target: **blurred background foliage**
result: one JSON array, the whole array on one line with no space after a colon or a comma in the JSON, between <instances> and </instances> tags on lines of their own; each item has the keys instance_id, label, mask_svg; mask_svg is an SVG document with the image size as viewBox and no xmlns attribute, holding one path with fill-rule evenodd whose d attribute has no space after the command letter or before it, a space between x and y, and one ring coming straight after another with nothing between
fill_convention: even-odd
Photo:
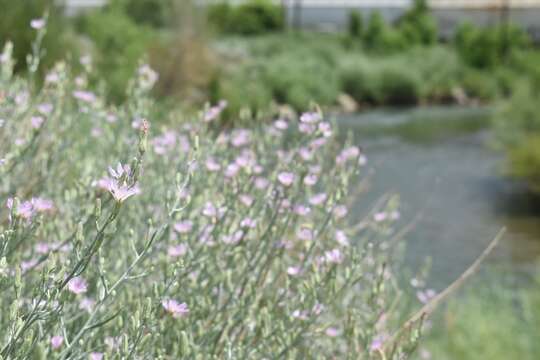
<instances>
[{"instance_id":1,"label":"blurred background foliage","mask_svg":"<svg viewBox=\"0 0 540 360\"><path fill-rule=\"evenodd\" d=\"M512 359L535 360L540 352L540 277L538 276L526 280L508 276L502 270L489 276L471 283L461 292L433 322L431 331L424 346L429 350L430 358L440 360L474 360L478 359L503 360Z\"/></svg>"},{"instance_id":2,"label":"blurred background foliage","mask_svg":"<svg viewBox=\"0 0 540 360\"><path fill-rule=\"evenodd\" d=\"M235 119L242 109L257 114L272 105L289 105L293 111L303 111L315 102L326 108L365 109L376 106L412 106L426 104L501 104L494 127L501 135L497 145L506 150L509 158L508 173L527 179L535 190L540 188L535 166L520 165L540 162L537 128L531 128L526 122L540 122L534 107L540 89L540 52L522 29L509 23L483 28L466 22L456 30L453 38L441 41L436 21L425 0L418 0L393 24L386 22L378 11L368 14L352 10L345 33L317 33L289 28L283 8L268 0L248 0L239 5L232 5L225 1L212 3L203 9L189 0L111 0L105 7L81 13L74 17L64 17L64 9L51 0L0 0L0 39L14 41L17 71L23 71L35 31L28 25L32 19L48 14L47 34L45 38L44 69L67 55L73 67L78 69L80 55L90 54L93 60L94 86L105 90L111 103L123 101L130 78L141 61L147 61L160 75L155 91L157 101L170 104L180 104L185 108L195 108L208 101L227 100L230 105L224 115L225 119ZM517 142L508 142L505 138L507 132L521 134Z\"/></svg>"},{"instance_id":3,"label":"blurred background foliage","mask_svg":"<svg viewBox=\"0 0 540 360\"><path fill-rule=\"evenodd\" d=\"M230 103L223 119L234 120L242 109L257 114L272 105L288 105L290 110L301 111L316 103L331 109L361 110L377 106L411 106L427 104L500 104L494 127L501 134L496 143L508 153L508 173L528 180L534 189L540 188L535 166L520 165L540 162L537 128L524 123L540 121L534 107L540 89L540 52L522 29L509 23L484 28L465 22L456 30L453 38L441 41L437 23L425 0L418 0L393 24L385 21L378 11L368 14L352 10L345 33L320 33L290 29L283 8L268 0L248 0L239 5L231 5L227 1L215 2L204 8L198 7L190 0L111 0L105 7L81 13L74 17L64 17L64 9L51 0L0 0L0 39L14 41L17 71L23 71L35 31L28 25L32 19L49 14L43 68L49 68L56 61L67 56L74 68L80 67L79 56L89 54L93 57L93 85L106 91L111 102L123 102L129 80L141 61L147 61L160 75L155 91L157 101L193 109L208 101L215 103L223 98ZM508 132L521 134L517 142L508 142L505 137Z\"/></svg>"}]
</instances>

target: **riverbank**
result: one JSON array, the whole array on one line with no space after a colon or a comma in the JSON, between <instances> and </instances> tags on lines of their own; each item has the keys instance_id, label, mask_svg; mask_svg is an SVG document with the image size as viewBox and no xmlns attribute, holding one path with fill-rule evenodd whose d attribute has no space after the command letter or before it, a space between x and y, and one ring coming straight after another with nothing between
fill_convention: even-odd
<instances>
[{"instance_id":1,"label":"riverbank","mask_svg":"<svg viewBox=\"0 0 540 360\"><path fill-rule=\"evenodd\" d=\"M225 99L230 102L230 114L235 114L243 106L255 112L263 110L265 105L272 102L291 105L294 109L300 111L315 103L327 108L338 108L345 112L363 111L383 106L409 106L443 104L476 105L490 103L509 94L524 75L516 68L515 61L525 61L522 53L513 55L508 65L487 69L478 69L467 65L451 45L439 45L427 47L416 47L389 55L367 52L351 43L346 37L334 34L301 33L293 34L266 35L248 38L224 37L213 43L222 65L216 75L210 94L211 100Z\"/></svg>"}]
</instances>

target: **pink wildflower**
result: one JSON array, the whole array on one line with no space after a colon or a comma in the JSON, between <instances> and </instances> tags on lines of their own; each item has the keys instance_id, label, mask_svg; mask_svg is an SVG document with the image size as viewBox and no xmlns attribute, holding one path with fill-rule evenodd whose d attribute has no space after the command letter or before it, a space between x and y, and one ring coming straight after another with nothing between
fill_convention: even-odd
<instances>
[{"instance_id":1,"label":"pink wildflower","mask_svg":"<svg viewBox=\"0 0 540 360\"><path fill-rule=\"evenodd\" d=\"M343 260L343 254L342 254L340 249L332 249L334 250L327 251L325 254L325 260L330 263L338 264L342 262Z\"/></svg>"},{"instance_id":2,"label":"pink wildflower","mask_svg":"<svg viewBox=\"0 0 540 360\"><path fill-rule=\"evenodd\" d=\"M335 236L336 240L340 245L345 246L349 246L349 241L347 235L341 230L337 230Z\"/></svg>"},{"instance_id":3,"label":"pink wildflower","mask_svg":"<svg viewBox=\"0 0 540 360\"><path fill-rule=\"evenodd\" d=\"M300 204L298 204L294 206L293 211L296 214L300 216L306 216L310 214L311 210L311 208L307 206Z\"/></svg>"},{"instance_id":4,"label":"pink wildflower","mask_svg":"<svg viewBox=\"0 0 540 360\"><path fill-rule=\"evenodd\" d=\"M376 335L378 336L374 337L371 343L370 347L370 351L372 352L381 350L384 344L384 341L386 337L383 335Z\"/></svg>"},{"instance_id":5,"label":"pink wildflower","mask_svg":"<svg viewBox=\"0 0 540 360\"><path fill-rule=\"evenodd\" d=\"M131 170L129 165L123 165L119 162L116 167L116 168L111 167L113 166L109 166L108 170L111 177L118 180L119 179L123 176L129 176Z\"/></svg>"},{"instance_id":6,"label":"pink wildflower","mask_svg":"<svg viewBox=\"0 0 540 360\"><path fill-rule=\"evenodd\" d=\"M321 122L318 127L319 130L325 138L330 137L332 134L331 125L327 122Z\"/></svg>"},{"instance_id":7,"label":"pink wildflower","mask_svg":"<svg viewBox=\"0 0 540 360\"><path fill-rule=\"evenodd\" d=\"M288 128L288 124L285 120L281 119L279 119L274 122L274 127L279 130L286 130Z\"/></svg>"},{"instance_id":8,"label":"pink wildflower","mask_svg":"<svg viewBox=\"0 0 540 360\"><path fill-rule=\"evenodd\" d=\"M38 212L44 213L45 212L49 212L54 210L54 204L52 200L42 198L38 197L39 198L33 198L31 201L32 204L34 209Z\"/></svg>"},{"instance_id":9,"label":"pink wildflower","mask_svg":"<svg viewBox=\"0 0 540 360\"><path fill-rule=\"evenodd\" d=\"M223 236L222 241L226 244L236 244L241 240L244 235L244 232L241 230L239 230L237 231L231 235L227 235Z\"/></svg>"},{"instance_id":10,"label":"pink wildflower","mask_svg":"<svg viewBox=\"0 0 540 360\"><path fill-rule=\"evenodd\" d=\"M109 191L113 197L117 202L122 203L130 197L134 195L140 194L141 191L138 185L129 186L127 185L121 185L116 182L112 182L114 183L110 184Z\"/></svg>"},{"instance_id":11,"label":"pink wildflower","mask_svg":"<svg viewBox=\"0 0 540 360\"><path fill-rule=\"evenodd\" d=\"M169 247L167 253L169 254L167 255L174 258L176 257L180 257L186 254L187 252L187 246L184 244L178 244L180 245L171 246Z\"/></svg>"},{"instance_id":12,"label":"pink wildflower","mask_svg":"<svg viewBox=\"0 0 540 360\"><path fill-rule=\"evenodd\" d=\"M58 335L54 336L53 336L50 341L51 342L51 346L54 350L58 349L62 346L64 339L62 336Z\"/></svg>"},{"instance_id":13,"label":"pink wildflower","mask_svg":"<svg viewBox=\"0 0 540 360\"><path fill-rule=\"evenodd\" d=\"M92 360L102 360L104 356L103 353L97 352L92 352L91 354L90 352L89 359Z\"/></svg>"},{"instance_id":14,"label":"pink wildflower","mask_svg":"<svg viewBox=\"0 0 540 360\"><path fill-rule=\"evenodd\" d=\"M349 160L357 158L360 154L360 151L358 147L354 146L350 147L342 150L340 154L336 157L336 162L338 165L342 165L346 163Z\"/></svg>"},{"instance_id":15,"label":"pink wildflower","mask_svg":"<svg viewBox=\"0 0 540 360\"><path fill-rule=\"evenodd\" d=\"M186 303L179 303L178 301L171 299L166 299L162 301L162 305L164 309L168 312L175 318L179 318L185 316L189 313L189 309Z\"/></svg>"},{"instance_id":16,"label":"pink wildflower","mask_svg":"<svg viewBox=\"0 0 540 360\"><path fill-rule=\"evenodd\" d=\"M241 194L239 197L240 202L247 207L251 207L252 206L254 201L253 199L254 198L249 195L245 194Z\"/></svg>"},{"instance_id":17,"label":"pink wildflower","mask_svg":"<svg viewBox=\"0 0 540 360\"><path fill-rule=\"evenodd\" d=\"M343 218L347 215L348 211L347 207L344 205L339 205L334 208L333 212L336 219L340 219Z\"/></svg>"},{"instance_id":18,"label":"pink wildflower","mask_svg":"<svg viewBox=\"0 0 540 360\"><path fill-rule=\"evenodd\" d=\"M32 19L30 23L31 28L38 30L42 29L45 27L46 23L45 19L41 18L36 18L38 19Z\"/></svg>"},{"instance_id":19,"label":"pink wildflower","mask_svg":"<svg viewBox=\"0 0 540 360\"><path fill-rule=\"evenodd\" d=\"M79 303L79 309L86 311L90 313L92 310L95 304L95 300L85 297L81 299Z\"/></svg>"},{"instance_id":20,"label":"pink wildflower","mask_svg":"<svg viewBox=\"0 0 540 360\"><path fill-rule=\"evenodd\" d=\"M314 206L317 206L322 204L326 201L327 197L328 196L324 193L320 193L313 196L309 199L309 203Z\"/></svg>"},{"instance_id":21,"label":"pink wildflower","mask_svg":"<svg viewBox=\"0 0 540 360\"><path fill-rule=\"evenodd\" d=\"M43 242L40 242L35 245L35 250L36 252L41 254L45 254L49 252L49 246L48 244Z\"/></svg>"},{"instance_id":22,"label":"pink wildflower","mask_svg":"<svg viewBox=\"0 0 540 360\"><path fill-rule=\"evenodd\" d=\"M330 327L325 330L325 334L330 337L337 337L339 335L339 331L338 329L333 327Z\"/></svg>"},{"instance_id":23,"label":"pink wildflower","mask_svg":"<svg viewBox=\"0 0 540 360\"><path fill-rule=\"evenodd\" d=\"M39 129L42 125L45 120L43 117L39 116L32 116L31 119L31 124L34 129Z\"/></svg>"},{"instance_id":24,"label":"pink wildflower","mask_svg":"<svg viewBox=\"0 0 540 360\"><path fill-rule=\"evenodd\" d=\"M37 108L40 113L44 115L47 115L51 113L54 108L52 104L48 103L45 103L38 105Z\"/></svg>"},{"instance_id":25,"label":"pink wildflower","mask_svg":"<svg viewBox=\"0 0 540 360\"><path fill-rule=\"evenodd\" d=\"M255 228L257 223L256 220L251 219L253 218L245 217L240 223L240 227L245 228Z\"/></svg>"},{"instance_id":26,"label":"pink wildflower","mask_svg":"<svg viewBox=\"0 0 540 360\"><path fill-rule=\"evenodd\" d=\"M206 167L209 171L214 172L218 171L221 169L221 165L213 158L211 157L206 160Z\"/></svg>"},{"instance_id":27,"label":"pink wildflower","mask_svg":"<svg viewBox=\"0 0 540 360\"><path fill-rule=\"evenodd\" d=\"M304 179L304 184L308 186L312 186L316 184L318 180L318 176L314 174L308 174Z\"/></svg>"},{"instance_id":28,"label":"pink wildflower","mask_svg":"<svg viewBox=\"0 0 540 360\"><path fill-rule=\"evenodd\" d=\"M266 188L269 184L269 182L266 178L262 177L258 177L256 178L255 179L255 188L262 190Z\"/></svg>"},{"instance_id":29,"label":"pink wildflower","mask_svg":"<svg viewBox=\"0 0 540 360\"><path fill-rule=\"evenodd\" d=\"M190 233L193 227L193 222L189 220L183 220L185 221L181 221L174 224L174 230L181 234Z\"/></svg>"},{"instance_id":30,"label":"pink wildflower","mask_svg":"<svg viewBox=\"0 0 540 360\"><path fill-rule=\"evenodd\" d=\"M216 217L217 215L217 210L215 206L210 202L207 202L204 206L202 210L202 214L207 217Z\"/></svg>"},{"instance_id":31,"label":"pink wildflower","mask_svg":"<svg viewBox=\"0 0 540 360\"><path fill-rule=\"evenodd\" d=\"M301 272L301 267L297 266L292 266L287 268L287 274L291 276L296 276L300 274Z\"/></svg>"},{"instance_id":32,"label":"pink wildflower","mask_svg":"<svg viewBox=\"0 0 540 360\"><path fill-rule=\"evenodd\" d=\"M306 227L301 227L297 233L297 237L301 240L305 241L309 241L313 240L314 235L312 230L310 228Z\"/></svg>"},{"instance_id":33,"label":"pink wildflower","mask_svg":"<svg viewBox=\"0 0 540 360\"><path fill-rule=\"evenodd\" d=\"M231 136L231 144L235 147L241 147L246 145L250 143L251 141L251 132L248 130L244 129L241 129L234 131Z\"/></svg>"},{"instance_id":34,"label":"pink wildflower","mask_svg":"<svg viewBox=\"0 0 540 360\"><path fill-rule=\"evenodd\" d=\"M380 222L384 221L388 218L388 214L385 212L379 212L375 214L374 215L373 217L376 222Z\"/></svg>"},{"instance_id":35,"label":"pink wildflower","mask_svg":"<svg viewBox=\"0 0 540 360\"><path fill-rule=\"evenodd\" d=\"M77 295L87 292L87 288L88 286L86 280L85 280L81 277L73 277L68 283L68 290L73 293Z\"/></svg>"},{"instance_id":36,"label":"pink wildflower","mask_svg":"<svg viewBox=\"0 0 540 360\"><path fill-rule=\"evenodd\" d=\"M303 123L299 124L299 131L306 134L312 134L316 129L315 125L306 123Z\"/></svg>"},{"instance_id":37,"label":"pink wildflower","mask_svg":"<svg viewBox=\"0 0 540 360\"><path fill-rule=\"evenodd\" d=\"M295 179L295 175L293 173L289 172L282 172L278 174L278 181L283 185L287 187L291 186L293 183Z\"/></svg>"},{"instance_id":38,"label":"pink wildflower","mask_svg":"<svg viewBox=\"0 0 540 360\"><path fill-rule=\"evenodd\" d=\"M418 291L417 293L417 297L420 301L421 302L425 304L432 300L437 294L434 290L430 289L428 289L424 291Z\"/></svg>"},{"instance_id":39,"label":"pink wildflower","mask_svg":"<svg viewBox=\"0 0 540 360\"><path fill-rule=\"evenodd\" d=\"M74 91L73 91L72 95L78 100L88 103L93 103L97 100L96 95L89 91L78 90Z\"/></svg>"},{"instance_id":40,"label":"pink wildflower","mask_svg":"<svg viewBox=\"0 0 540 360\"><path fill-rule=\"evenodd\" d=\"M229 178L232 178L236 176L240 170L240 168L238 164L234 163L230 163L226 168L224 172L224 175Z\"/></svg>"},{"instance_id":41,"label":"pink wildflower","mask_svg":"<svg viewBox=\"0 0 540 360\"><path fill-rule=\"evenodd\" d=\"M316 123L322 120L322 118L320 114L315 112L306 112L308 113L303 113L300 117L300 122L309 124Z\"/></svg>"}]
</instances>

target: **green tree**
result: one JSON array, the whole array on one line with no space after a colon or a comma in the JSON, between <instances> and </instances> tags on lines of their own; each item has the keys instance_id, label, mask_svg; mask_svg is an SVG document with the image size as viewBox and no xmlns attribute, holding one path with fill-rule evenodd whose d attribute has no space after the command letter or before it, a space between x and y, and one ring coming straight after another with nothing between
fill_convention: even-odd
<instances>
[{"instance_id":1,"label":"green tree","mask_svg":"<svg viewBox=\"0 0 540 360\"><path fill-rule=\"evenodd\" d=\"M362 14L358 11L355 10L350 12L349 16L348 25L348 32L351 37L356 38L361 38L363 34L364 28L363 19Z\"/></svg>"}]
</instances>

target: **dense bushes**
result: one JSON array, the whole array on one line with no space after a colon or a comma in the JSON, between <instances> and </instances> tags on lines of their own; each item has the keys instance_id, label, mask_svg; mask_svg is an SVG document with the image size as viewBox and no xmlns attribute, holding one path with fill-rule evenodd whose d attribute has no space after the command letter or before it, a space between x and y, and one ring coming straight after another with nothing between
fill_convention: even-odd
<instances>
[{"instance_id":1,"label":"dense bushes","mask_svg":"<svg viewBox=\"0 0 540 360\"><path fill-rule=\"evenodd\" d=\"M231 5L227 2L222 2L208 6L208 18L210 23L216 26L219 31L223 33L245 35L255 35L284 30L284 15L282 9L269 0L249 0L236 6Z\"/></svg>"},{"instance_id":2,"label":"dense bushes","mask_svg":"<svg viewBox=\"0 0 540 360\"><path fill-rule=\"evenodd\" d=\"M110 1L114 7L129 16L132 20L138 24L149 26L156 28L161 28L172 25L173 21L175 3L178 3L178 0L110 0ZM189 0L181 0L185 2Z\"/></svg>"},{"instance_id":3,"label":"dense bushes","mask_svg":"<svg viewBox=\"0 0 540 360\"><path fill-rule=\"evenodd\" d=\"M467 64L479 68L490 68L500 64L513 50L526 48L529 44L530 40L525 32L519 28L512 26L500 26L481 28L475 26L469 23L464 23L456 32L454 42L456 48L458 52Z\"/></svg>"},{"instance_id":4,"label":"dense bushes","mask_svg":"<svg viewBox=\"0 0 540 360\"><path fill-rule=\"evenodd\" d=\"M491 73L467 67L453 49L446 46L415 47L390 56L347 48L341 44L337 35L302 34L298 35L265 36L247 39L235 39L222 43L222 53L230 57L216 81L219 86L214 98L240 99L244 96L234 95L234 87L226 84L234 82L249 84L250 93L257 94L254 103L259 104L269 96L279 103L290 104L297 110L303 110L312 101L324 106L333 106L341 93L347 93L362 105L375 105L399 106L423 103L450 103L458 101L464 102L476 100L486 102L508 93L512 88L517 75L512 69L503 72L501 68ZM235 90L244 94L245 90ZM224 88L231 89L224 93Z\"/></svg>"},{"instance_id":5,"label":"dense bushes","mask_svg":"<svg viewBox=\"0 0 540 360\"><path fill-rule=\"evenodd\" d=\"M155 36L150 29L136 24L127 14L116 7L92 12L78 19L78 30L90 38L92 42L94 59L98 77L95 81L105 79L109 96L116 101L124 99L127 83L137 67L140 58L145 54L150 42Z\"/></svg>"},{"instance_id":6,"label":"dense bushes","mask_svg":"<svg viewBox=\"0 0 540 360\"><path fill-rule=\"evenodd\" d=\"M509 100L501 104L494 121L494 127L497 138L497 144L507 153L507 172L512 176L526 180L534 191L540 192L540 115L538 112L538 103L540 99L540 94L536 91L528 84L523 84Z\"/></svg>"},{"instance_id":7,"label":"dense bushes","mask_svg":"<svg viewBox=\"0 0 540 360\"><path fill-rule=\"evenodd\" d=\"M435 19L430 12L426 0L414 0L413 6L405 13L398 23L398 28L404 38L409 45L434 45L438 40L438 29Z\"/></svg>"},{"instance_id":8,"label":"dense bushes","mask_svg":"<svg viewBox=\"0 0 540 360\"><path fill-rule=\"evenodd\" d=\"M404 49L406 46L403 35L397 30L386 23L379 11L373 11L370 15L363 37L363 45L367 50L381 52L393 52Z\"/></svg>"},{"instance_id":9,"label":"dense bushes","mask_svg":"<svg viewBox=\"0 0 540 360\"><path fill-rule=\"evenodd\" d=\"M47 50L43 53L43 57L42 61L44 68L48 67L71 51L76 56L77 49L75 41L67 26L67 22L63 17L63 8L57 5L58 1L48 0L20 0L16 1L8 0L0 0L0 45L9 40L17 44L14 50L14 56L16 63L16 70L19 71L25 69L27 64L26 59L27 54L31 53L31 44L37 31L30 26L31 20L41 18L48 13L47 35L43 40Z\"/></svg>"},{"instance_id":10,"label":"dense bushes","mask_svg":"<svg viewBox=\"0 0 540 360\"><path fill-rule=\"evenodd\" d=\"M364 31L364 25L363 18L362 14L358 11L352 11L349 13L348 26L348 34L353 38L357 39L361 39L363 35Z\"/></svg>"},{"instance_id":11,"label":"dense bushes","mask_svg":"<svg viewBox=\"0 0 540 360\"><path fill-rule=\"evenodd\" d=\"M399 19L395 25L388 24L379 11L372 11L369 15L368 22L364 30L362 14L356 11L352 11L349 16L348 29L349 36L354 40L361 40L361 45L368 50L389 53L420 45L426 46L435 44L438 39L438 31L436 22L429 9L425 0L416 0L412 7Z\"/></svg>"},{"instance_id":12,"label":"dense bushes","mask_svg":"<svg viewBox=\"0 0 540 360\"><path fill-rule=\"evenodd\" d=\"M378 64L373 60L361 62L353 62L345 65L341 75L343 90L359 102L375 105L411 105L417 103L420 98L420 80L417 73L410 71L406 72L395 63L385 62Z\"/></svg>"},{"instance_id":13,"label":"dense bushes","mask_svg":"<svg viewBox=\"0 0 540 360\"><path fill-rule=\"evenodd\" d=\"M223 129L216 124L227 104L222 102L181 123L178 113L161 113L148 94L157 78L148 66L140 67L122 106L112 106L86 86L86 69L73 78L62 62L46 75L45 87L37 89L24 78L12 77L10 48L6 46L0 65L0 155L0 356L4 359L187 359L200 357L249 359L276 358L345 358L351 354L362 359L410 359L420 339L422 320L403 323L410 313L397 281L399 248L395 242L394 220L399 217L395 198L374 208L373 214L361 220L348 218L349 189L356 182L366 160L358 147L338 139L337 129L317 112L252 123L250 128Z\"/></svg>"}]
</instances>

